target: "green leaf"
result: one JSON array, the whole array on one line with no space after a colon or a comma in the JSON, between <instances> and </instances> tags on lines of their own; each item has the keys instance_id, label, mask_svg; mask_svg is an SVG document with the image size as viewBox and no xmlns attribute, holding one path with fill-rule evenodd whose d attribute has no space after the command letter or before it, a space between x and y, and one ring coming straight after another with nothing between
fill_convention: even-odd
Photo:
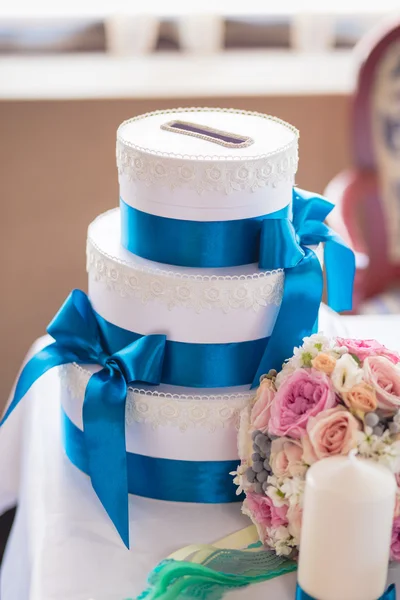
<instances>
[{"instance_id":1,"label":"green leaf","mask_svg":"<svg viewBox=\"0 0 400 600\"><path fill-rule=\"evenodd\" d=\"M361 362L359 358L354 354L350 353L350 355L355 361L358 365L359 366L361 366Z\"/></svg>"}]
</instances>

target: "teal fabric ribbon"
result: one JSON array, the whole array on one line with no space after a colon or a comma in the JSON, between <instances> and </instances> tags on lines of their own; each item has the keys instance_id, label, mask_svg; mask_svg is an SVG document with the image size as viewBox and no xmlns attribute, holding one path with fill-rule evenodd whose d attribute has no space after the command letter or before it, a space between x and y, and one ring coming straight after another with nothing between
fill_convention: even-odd
<instances>
[{"instance_id":1,"label":"teal fabric ribbon","mask_svg":"<svg viewBox=\"0 0 400 600\"><path fill-rule=\"evenodd\" d=\"M121 222L121 243L130 252L138 256L161 263L194 268L217 268L244 265L258 262L260 247L260 234L264 219L290 218L291 204L275 212L251 218L226 221L196 221L162 217L141 211L127 204L120 198Z\"/></svg>"},{"instance_id":2,"label":"teal fabric ribbon","mask_svg":"<svg viewBox=\"0 0 400 600\"><path fill-rule=\"evenodd\" d=\"M197 551L195 546L193 552L186 560L178 561L170 558L163 561L156 566L148 577L148 587L135 600L194 600L222 600L225 596L230 597L229 592L271 580L297 570L297 562L278 556L258 543L241 550L225 548L220 548L209 546ZM396 600L396 587L392 584L378 600ZM297 586L294 600L315 600ZM270 598L266 587L265 598Z\"/></svg>"},{"instance_id":3,"label":"teal fabric ribbon","mask_svg":"<svg viewBox=\"0 0 400 600\"><path fill-rule=\"evenodd\" d=\"M237 488L234 484L231 472L236 470L239 464L238 460L212 461L193 461L147 456L135 453L126 452L128 492L135 495L164 501L207 504L239 502L244 500L244 494L237 495ZM62 419L64 447L69 460L80 470L86 474L90 474L90 463L84 434L63 412ZM113 486L113 480L109 479L109 484Z\"/></svg>"},{"instance_id":4,"label":"teal fabric ribbon","mask_svg":"<svg viewBox=\"0 0 400 600\"><path fill-rule=\"evenodd\" d=\"M91 376L86 388L83 407L84 441L87 454L87 468L95 491L126 546L129 546L129 527L127 465L125 435L125 405L128 384L139 382L157 385L160 381L166 339L164 335L154 335L144 336L114 354L109 354L103 347L100 330L93 310L87 297L82 291L73 290L46 330L56 341L35 354L24 367L18 380L14 396L0 424L5 422L36 380L53 367L69 363L102 365L102 369Z\"/></svg>"},{"instance_id":5,"label":"teal fabric ribbon","mask_svg":"<svg viewBox=\"0 0 400 600\"><path fill-rule=\"evenodd\" d=\"M351 310L353 284L355 269L355 259L353 251L323 222L334 206L321 196L294 187L293 196L293 222L286 218L264 220L261 234L260 255L259 265L261 269L271 270L284 268L285 272L284 292L282 302L274 329L266 347L251 387L257 387L261 376L271 369L280 370L284 361L292 355L294 347L301 345L302 339L311 334L317 319L323 291L323 274L321 265L315 252L307 247L325 243L325 251L324 255L328 289L328 304L334 311Z\"/></svg>"},{"instance_id":6,"label":"teal fabric ribbon","mask_svg":"<svg viewBox=\"0 0 400 600\"><path fill-rule=\"evenodd\" d=\"M396 589L394 584L391 584L386 591L378 600L396 600ZM295 600L316 600L301 589L299 585L298 587L297 585L296 596Z\"/></svg>"},{"instance_id":7,"label":"teal fabric ribbon","mask_svg":"<svg viewBox=\"0 0 400 600\"><path fill-rule=\"evenodd\" d=\"M172 385L197 388L214 388L250 385L268 342L268 338L231 343L189 343L166 340L163 366L161 376L161 383ZM112 354L127 346L143 335L127 330L109 322L98 314L95 315L104 341L104 347Z\"/></svg>"}]
</instances>

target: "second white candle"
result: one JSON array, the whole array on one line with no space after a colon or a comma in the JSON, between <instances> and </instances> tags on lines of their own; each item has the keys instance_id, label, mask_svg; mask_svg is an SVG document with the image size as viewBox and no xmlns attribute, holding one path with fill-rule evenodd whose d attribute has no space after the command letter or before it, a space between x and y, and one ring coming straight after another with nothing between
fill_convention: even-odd
<instances>
[{"instance_id":1,"label":"second white candle","mask_svg":"<svg viewBox=\"0 0 400 600\"><path fill-rule=\"evenodd\" d=\"M298 579L303 590L317 600L377 600L384 591L386 583L395 500L396 485L394 475L383 466L351 456L327 458L316 463L308 470L305 496L300 548Z\"/></svg>"}]
</instances>

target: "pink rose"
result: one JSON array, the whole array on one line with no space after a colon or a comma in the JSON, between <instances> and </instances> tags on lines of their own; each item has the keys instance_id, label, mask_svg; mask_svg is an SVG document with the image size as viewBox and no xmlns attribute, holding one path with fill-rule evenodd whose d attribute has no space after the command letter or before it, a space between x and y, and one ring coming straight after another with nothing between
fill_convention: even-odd
<instances>
[{"instance_id":1,"label":"pink rose","mask_svg":"<svg viewBox=\"0 0 400 600\"><path fill-rule=\"evenodd\" d=\"M364 364L364 373L365 379L375 390L378 402L378 407L387 411L394 413L400 408L400 370L388 358L381 356L372 356L365 359Z\"/></svg>"},{"instance_id":2,"label":"pink rose","mask_svg":"<svg viewBox=\"0 0 400 600\"><path fill-rule=\"evenodd\" d=\"M395 561L400 562L400 518L398 517L394 519L392 531L391 547L390 554L390 558Z\"/></svg>"},{"instance_id":3,"label":"pink rose","mask_svg":"<svg viewBox=\"0 0 400 600\"><path fill-rule=\"evenodd\" d=\"M356 339L337 338L337 344L340 346L345 346L351 354L355 354L362 363L367 357L374 356L384 356L396 364L400 361L400 354L394 351L388 349L377 341L373 339L362 340Z\"/></svg>"},{"instance_id":4,"label":"pink rose","mask_svg":"<svg viewBox=\"0 0 400 600\"><path fill-rule=\"evenodd\" d=\"M335 455L347 455L352 448L356 447L357 443L357 433L360 429L360 424L354 416L342 406L338 406L334 408L324 411L315 417L310 418L307 427L307 431L312 448L318 460L327 457Z\"/></svg>"},{"instance_id":5,"label":"pink rose","mask_svg":"<svg viewBox=\"0 0 400 600\"><path fill-rule=\"evenodd\" d=\"M302 517L303 511L299 504L295 504L289 508L287 514L288 524L288 528L289 532L299 545L300 542L300 537L301 531Z\"/></svg>"},{"instance_id":6,"label":"pink rose","mask_svg":"<svg viewBox=\"0 0 400 600\"><path fill-rule=\"evenodd\" d=\"M303 476L305 473L306 467L302 461L303 449L301 442L284 437L275 439L272 443L271 448L270 465L275 476L284 478L285 477Z\"/></svg>"},{"instance_id":7,"label":"pink rose","mask_svg":"<svg viewBox=\"0 0 400 600\"><path fill-rule=\"evenodd\" d=\"M276 394L271 407L271 414L269 426L269 432L274 435L281 436L287 436L299 439L305 432L309 418L318 414L322 411L331 408L337 404L335 392L329 378L325 373L311 369L299 369L284 381Z\"/></svg>"},{"instance_id":8,"label":"pink rose","mask_svg":"<svg viewBox=\"0 0 400 600\"><path fill-rule=\"evenodd\" d=\"M270 411L272 402L276 393L276 389L273 383L270 379L265 378L262 381L257 391L256 400L251 412L250 421L252 427L256 430L260 430L263 434L267 430L270 418Z\"/></svg>"},{"instance_id":9,"label":"pink rose","mask_svg":"<svg viewBox=\"0 0 400 600\"><path fill-rule=\"evenodd\" d=\"M272 527L276 528L282 525L287 525L287 520L286 515L289 508L285 505L280 507L276 507L268 496L252 492L248 492L244 501L245 509L247 508L253 521L258 524L267 527Z\"/></svg>"}]
</instances>

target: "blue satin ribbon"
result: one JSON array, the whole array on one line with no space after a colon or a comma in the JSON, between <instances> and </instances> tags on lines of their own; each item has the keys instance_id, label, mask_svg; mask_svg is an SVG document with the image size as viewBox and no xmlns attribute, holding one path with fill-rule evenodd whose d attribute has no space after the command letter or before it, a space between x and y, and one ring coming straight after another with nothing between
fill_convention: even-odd
<instances>
[{"instance_id":1,"label":"blue satin ribbon","mask_svg":"<svg viewBox=\"0 0 400 600\"><path fill-rule=\"evenodd\" d=\"M237 469L238 461L190 461L159 458L131 453L126 453L127 473L127 484L129 493L149 498L160 500L178 502L213 503L229 503L243 500L243 496L237 496L232 477L229 473ZM62 418L65 450L69 459L77 468L85 473L90 475L90 467L84 433L63 413Z\"/></svg>"},{"instance_id":2,"label":"blue satin ribbon","mask_svg":"<svg viewBox=\"0 0 400 600\"><path fill-rule=\"evenodd\" d=\"M51 368L68 363L97 364L104 367L91 376L86 388L83 407L84 430L82 440L86 450L86 467L95 491L125 544L129 547L129 524L128 501L127 462L125 439L125 405L128 384L139 382L159 384L165 347L165 335L144 336L116 352L111 354L104 348L95 314L87 297L82 291L75 290L69 296L46 330L56 341L41 350L29 360L20 374L13 399L1 421L0 426L4 423L35 381Z\"/></svg>"},{"instance_id":3,"label":"blue satin ribbon","mask_svg":"<svg viewBox=\"0 0 400 600\"><path fill-rule=\"evenodd\" d=\"M396 588L394 584L391 584L386 591L378 600L396 600ZM295 600L317 600L306 593L301 589L299 585L298 584L296 591L296 595Z\"/></svg>"},{"instance_id":4,"label":"blue satin ribbon","mask_svg":"<svg viewBox=\"0 0 400 600\"><path fill-rule=\"evenodd\" d=\"M124 247L135 255L154 261L178 266L204 268L215 268L236 266L258 262L260 251L260 236L264 219L290 218L290 204L276 212L252 218L226 221L193 221L162 217L143 212L125 203L121 197L120 201L121 219L121 242Z\"/></svg>"},{"instance_id":5,"label":"blue satin ribbon","mask_svg":"<svg viewBox=\"0 0 400 600\"><path fill-rule=\"evenodd\" d=\"M252 219L234 221L202 222L186 221L154 216L134 209L121 201L122 241L126 248L136 254L161 262L193 267L215 267L239 265L258 261L260 269L270 270L285 269L285 278L283 299L273 333L266 346L252 382L252 388L259 386L259 378L273 368L279 370L285 360L292 355L294 347L299 346L304 338L316 330L318 314L323 292L323 272L316 254L307 247L325 243L324 256L328 289L328 305L336 311L350 310L352 305L352 293L355 270L355 259L352 251L324 222L334 205L321 196L294 187L293 194L293 215L289 214L288 207L277 212Z\"/></svg>"},{"instance_id":6,"label":"blue satin ribbon","mask_svg":"<svg viewBox=\"0 0 400 600\"><path fill-rule=\"evenodd\" d=\"M271 369L280 370L284 361L292 355L294 347L301 345L303 338L311 334L317 321L319 307L322 299L323 287L323 272L317 256L308 246L325 243L324 256L328 287L328 305L336 311L350 310L352 305L352 294L355 269L355 257L351 249L345 245L342 239L327 226L323 222L334 206L321 196L294 187L293 198L293 223L288 219L264 219L261 237L259 265L261 269L273 270L279 268L285 268L285 277L283 298L275 326L252 384L252 388L257 387L261 376Z\"/></svg>"},{"instance_id":7,"label":"blue satin ribbon","mask_svg":"<svg viewBox=\"0 0 400 600\"><path fill-rule=\"evenodd\" d=\"M255 340L242 342L221 344L187 343L167 340L165 344L165 351L160 382L166 384L198 388L212 388L238 386L251 384L268 342L268 337ZM140 338L141 334L126 330L113 324L96 314L97 321L102 334L103 344L110 354L118 351Z\"/></svg>"}]
</instances>

